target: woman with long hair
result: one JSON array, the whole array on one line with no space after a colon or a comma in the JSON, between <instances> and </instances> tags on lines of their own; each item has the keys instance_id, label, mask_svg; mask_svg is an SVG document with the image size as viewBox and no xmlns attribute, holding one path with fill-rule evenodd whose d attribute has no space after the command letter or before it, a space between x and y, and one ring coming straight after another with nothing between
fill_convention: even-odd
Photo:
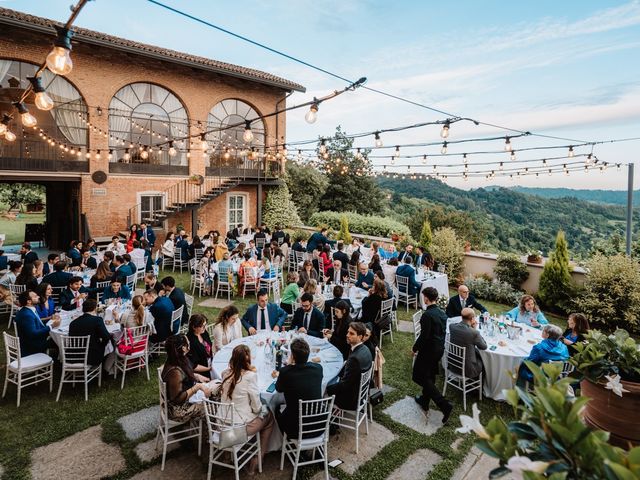
<instances>
[{"instance_id":1,"label":"woman with long hair","mask_svg":"<svg viewBox=\"0 0 640 480\"><path fill-rule=\"evenodd\" d=\"M174 256L175 248L175 232L169 231L166 236L163 244L161 248L161 252L164 258L170 259L172 260Z\"/></svg>"},{"instance_id":2,"label":"woman with long hair","mask_svg":"<svg viewBox=\"0 0 640 480\"><path fill-rule=\"evenodd\" d=\"M135 295L131 301L131 309L127 309L115 320L122 324L124 328L135 328L146 324L153 327L154 323L154 319L149 311L145 309L144 299L142 295ZM114 312L114 316L117 316L117 308Z\"/></svg>"},{"instance_id":3,"label":"woman with long hair","mask_svg":"<svg viewBox=\"0 0 640 480\"><path fill-rule=\"evenodd\" d=\"M331 248L330 244L324 244L321 251L317 257L322 260L323 267L322 272L322 278L328 274L328 270L332 267L331 256Z\"/></svg>"},{"instance_id":4,"label":"woman with long hair","mask_svg":"<svg viewBox=\"0 0 640 480\"><path fill-rule=\"evenodd\" d=\"M39 303L35 305L36 311L42 322L46 325L47 322L52 319L55 312L55 303L53 297L52 298L53 288L49 283L43 282L37 287L36 292L39 297Z\"/></svg>"},{"instance_id":5,"label":"woman with long hair","mask_svg":"<svg viewBox=\"0 0 640 480\"><path fill-rule=\"evenodd\" d=\"M270 411L262 408L256 368L251 365L251 351L247 345L242 344L234 347L229 364L229 368L222 373L221 396L221 403L234 403L234 419L236 416L246 425L247 435L251 436L259 432L261 445L266 446L262 450L262 456L264 457L274 424L274 418ZM257 458L253 457L250 466L250 473L254 473L257 463Z\"/></svg>"},{"instance_id":6,"label":"woman with long hair","mask_svg":"<svg viewBox=\"0 0 640 480\"><path fill-rule=\"evenodd\" d=\"M377 277L375 277L372 288L369 291L369 295L362 300L362 310L361 321L364 323L373 323L381 310L382 301L387 299L387 290L384 281Z\"/></svg>"},{"instance_id":7,"label":"woman with long hair","mask_svg":"<svg viewBox=\"0 0 640 480\"><path fill-rule=\"evenodd\" d=\"M325 299L324 295L318 293L318 284L316 280L310 278L305 284L302 290L301 294L308 293L313 295L313 305L319 309L322 313L324 311Z\"/></svg>"},{"instance_id":8,"label":"woman with long hair","mask_svg":"<svg viewBox=\"0 0 640 480\"><path fill-rule=\"evenodd\" d=\"M308 281L312 279L318 281L318 273L313 267L313 263L309 260L304 260L302 268L299 273L298 286L302 288Z\"/></svg>"},{"instance_id":9,"label":"woman with long hair","mask_svg":"<svg viewBox=\"0 0 640 480\"><path fill-rule=\"evenodd\" d=\"M361 254L360 251L357 250L352 253L349 261L349 265L357 267L359 266Z\"/></svg>"},{"instance_id":10,"label":"woman with long hair","mask_svg":"<svg viewBox=\"0 0 640 480\"><path fill-rule=\"evenodd\" d=\"M189 358L193 367L195 372L199 373L208 378L212 378L212 374L211 360L213 357L213 348L211 339L206 329L207 325L207 318L202 314L196 313L191 316L189 320L187 337L191 346L189 354Z\"/></svg>"},{"instance_id":11,"label":"woman with long hair","mask_svg":"<svg viewBox=\"0 0 640 480\"><path fill-rule=\"evenodd\" d=\"M211 274L211 265L214 259L213 256L215 250L211 247L207 247L204 251L202 256L197 265L196 270L197 274L199 275L200 279L204 286L205 294L210 295L212 294L212 289L214 278Z\"/></svg>"},{"instance_id":12,"label":"woman with long hair","mask_svg":"<svg viewBox=\"0 0 640 480\"><path fill-rule=\"evenodd\" d=\"M378 271L382 271L382 267L379 254L377 253L376 253L372 255L371 260L369 264L369 269L374 272L374 274Z\"/></svg>"},{"instance_id":13,"label":"woman with long hair","mask_svg":"<svg viewBox=\"0 0 640 480\"><path fill-rule=\"evenodd\" d=\"M574 345L585 341L585 336L588 332L590 328L589 323L585 315L581 313L571 313L568 318L567 324L568 328L564 332L561 339L563 343L567 346L569 353L573 356L577 351Z\"/></svg>"},{"instance_id":14,"label":"woman with long hair","mask_svg":"<svg viewBox=\"0 0 640 480\"><path fill-rule=\"evenodd\" d=\"M37 289L38 285L37 279L35 275L35 268L33 263L26 263L23 267L21 271L17 276L15 280L15 285L22 285L26 286L26 289L34 291Z\"/></svg>"},{"instance_id":15,"label":"woman with long hair","mask_svg":"<svg viewBox=\"0 0 640 480\"><path fill-rule=\"evenodd\" d=\"M343 300L339 300L333 308L333 330L329 329L324 329L323 334L326 339L342 353L344 361L349 355L351 348L347 341L346 337L348 328L351 322L350 313L350 307L348 303Z\"/></svg>"},{"instance_id":16,"label":"woman with long hair","mask_svg":"<svg viewBox=\"0 0 640 480\"><path fill-rule=\"evenodd\" d=\"M234 305L230 305L223 308L216 319L213 331L213 343L215 351L219 351L224 346L233 341L242 337L242 328L241 323L239 320L239 311Z\"/></svg>"},{"instance_id":17,"label":"woman with long hair","mask_svg":"<svg viewBox=\"0 0 640 480\"><path fill-rule=\"evenodd\" d=\"M90 279L90 289L95 299L95 293L97 286L97 282L104 282L110 280L114 273L111 271L109 263L106 261L101 261L98 265L96 272Z\"/></svg>"},{"instance_id":18,"label":"woman with long hair","mask_svg":"<svg viewBox=\"0 0 640 480\"><path fill-rule=\"evenodd\" d=\"M530 326L539 327L549 323L542 312L539 308L533 296L526 294L521 297L521 299L518 306L514 307L513 309L506 313L506 316L511 318L515 322L523 323Z\"/></svg>"},{"instance_id":19,"label":"woman with long hair","mask_svg":"<svg viewBox=\"0 0 640 480\"><path fill-rule=\"evenodd\" d=\"M129 229L128 236L126 244L126 253L130 253L134 248L133 243L137 238L137 233L140 228L139 225L135 223L131 225Z\"/></svg>"}]
</instances>

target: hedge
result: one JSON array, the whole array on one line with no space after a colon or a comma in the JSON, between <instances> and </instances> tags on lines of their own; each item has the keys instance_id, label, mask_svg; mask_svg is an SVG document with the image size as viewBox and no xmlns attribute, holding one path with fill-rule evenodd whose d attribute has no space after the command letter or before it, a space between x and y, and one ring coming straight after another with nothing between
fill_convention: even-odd
<instances>
[{"instance_id":1,"label":"hedge","mask_svg":"<svg viewBox=\"0 0 640 480\"><path fill-rule=\"evenodd\" d=\"M325 226L334 230L338 231L340 228L341 217L346 217L348 222L350 232L354 235L366 235L382 237L389 237L395 233L402 237L411 237L409 228L405 225L391 218L371 215L364 215L352 212L341 212L323 211L314 213L309 220L309 224L316 227Z\"/></svg>"}]
</instances>

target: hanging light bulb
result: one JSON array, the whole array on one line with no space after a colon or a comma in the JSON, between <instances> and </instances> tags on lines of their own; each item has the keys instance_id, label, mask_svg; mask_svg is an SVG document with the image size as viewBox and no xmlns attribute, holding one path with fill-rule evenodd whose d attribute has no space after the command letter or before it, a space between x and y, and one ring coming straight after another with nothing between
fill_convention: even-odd
<instances>
[{"instance_id":1,"label":"hanging light bulb","mask_svg":"<svg viewBox=\"0 0 640 480\"><path fill-rule=\"evenodd\" d=\"M396 146L395 152L394 156L397 158L400 158L400 147L398 146Z\"/></svg>"},{"instance_id":2,"label":"hanging light bulb","mask_svg":"<svg viewBox=\"0 0 640 480\"><path fill-rule=\"evenodd\" d=\"M169 156L174 157L176 156L177 152L176 148L174 146L174 142L172 141L169 142L169 147L168 152Z\"/></svg>"},{"instance_id":3,"label":"hanging light bulb","mask_svg":"<svg viewBox=\"0 0 640 480\"><path fill-rule=\"evenodd\" d=\"M305 119L307 123L312 124L316 122L317 118L317 113L319 109L318 103L314 102L310 107L309 111L305 114Z\"/></svg>"},{"instance_id":4,"label":"hanging light bulb","mask_svg":"<svg viewBox=\"0 0 640 480\"><path fill-rule=\"evenodd\" d=\"M200 146L201 150L206 151L208 150L209 146L206 139L205 134L206 133L201 133L200 136Z\"/></svg>"},{"instance_id":5,"label":"hanging light bulb","mask_svg":"<svg viewBox=\"0 0 640 480\"><path fill-rule=\"evenodd\" d=\"M123 159L128 162L130 159L130 153L128 147L127 149L126 147L125 152L123 156Z\"/></svg>"},{"instance_id":6,"label":"hanging light bulb","mask_svg":"<svg viewBox=\"0 0 640 480\"><path fill-rule=\"evenodd\" d=\"M390 157L391 165L395 165L395 157L393 156Z\"/></svg>"},{"instance_id":7,"label":"hanging light bulb","mask_svg":"<svg viewBox=\"0 0 640 480\"><path fill-rule=\"evenodd\" d=\"M245 143L250 143L252 142L254 137L251 128L251 121L246 119L245 124L245 129L243 135L243 139Z\"/></svg>"},{"instance_id":8,"label":"hanging light bulb","mask_svg":"<svg viewBox=\"0 0 640 480\"><path fill-rule=\"evenodd\" d=\"M422 164L426 164L427 162L427 155L425 155L427 154L423 155Z\"/></svg>"},{"instance_id":9,"label":"hanging light bulb","mask_svg":"<svg viewBox=\"0 0 640 480\"><path fill-rule=\"evenodd\" d=\"M98 160L102 159L101 158L101 150L98 149L95 157Z\"/></svg>"},{"instance_id":10,"label":"hanging light bulb","mask_svg":"<svg viewBox=\"0 0 640 480\"><path fill-rule=\"evenodd\" d=\"M51 110L54 106L54 102L51 98L46 92L44 87L42 83L42 78L38 76L36 77L27 77L32 86L32 88L35 94L35 104L38 109L46 111Z\"/></svg>"},{"instance_id":11,"label":"hanging light bulb","mask_svg":"<svg viewBox=\"0 0 640 480\"><path fill-rule=\"evenodd\" d=\"M442 145L441 152L443 155L447 154L447 150L448 144L445 140Z\"/></svg>"},{"instance_id":12,"label":"hanging light bulb","mask_svg":"<svg viewBox=\"0 0 640 480\"><path fill-rule=\"evenodd\" d=\"M286 146L286 144L283 145L282 156L286 158L288 154L288 150Z\"/></svg>"},{"instance_id":13,"label":"hanging light bulb","mask_svg":"<svg viewBox=\"0 0 640 480\"><path fill-rule=\"evenodd\" d=\"M590 152L587 157L585 162L588 166L591 163L592 159L592 155Z\"/></svg>"},{"instance_id":14,"label":"hanging light bulb","mask_svg":"<svg viewBox=\"0 0 640 480\"><path fill-rule=\"evenodd\" d=\"M5 134L8 130L8 126L12 118L11 116L5 113L4 112L3 117L3 118L0 122L0 135Z\"/></svg>"},{"instance_id":15,"label":"hanging light bulb","mask_svg":"<svg viewBox=\"0 0 640 480\"><path fill-rule=\"evenodd\" d=\"M21 116L22 124L26 127L35 127L37 124L37 120L29 111L23 102L15 102L13 105L16 107Z\"/></svg>"},{"instance_id":16,"label":"hanging light bulb","mask_svg":"<svg viewBox=\"0 0 640 480\"><path fill-rule=\"evenodd\" d=\"M573 158L574 157L574 153L573 146L569 146L568 155L569 158Z\"/></svg>"},{"instance_id":17,"label":"hanging light bulb","mask_svg":"<svg viewBox=\"0 0 640 480\"><path fill-rule=\"evenodd\" d=\"M380 148L383 147L383 142L380 136L380 132L376 132L374 137L375 141L374 143L376 148Z\"/></svg>"},{"instance_id":18,"label":"hanging light bulb","mask_svg":"<svg viewBox=\"0 0 640 480\"><path fill-rule=\"evenodd\" d=\"M503 162L500 162L499 165L499 170L502 171L503 169Z\"/></svg>"},{"instance_id":19,"label":"hanging light bulb","mask_svg":"<svg viewBox=\"0 0 640 480\"><path fill-rule=\"evenodd\" d=\"M147 150L147 146L145 146L140 153L140 157L145 160L148 159L149 155L149 153Z\"/></svg>"},{"instance_id":20,"label":"hanging light bulb","mask_svg":"<svg viewBox=\"0 0 640 480\"><path fill-rule=\"evenodd\" d=\"M89 150L88 149L85 155L85 157L88 161L91 157L91 154Z\"/></svg>"},{"instance_id":21,"label":"hanging light bulb","mask_svg":"<svg viewBox=\"0 0 640 480\"><path fill-rule=\"evenodd\" d=\"M72 48L71 43L71 38L74 33L70 30L56 25L57 37L54 43L54 47L46 58L46 64L48 69L53 73L59 75L66 75L70 73L73 67L73 64L70 56L70 52Z\"/></svg>"},{"instance_id":22,"label":"hanging light bulb","mask_svg":"<svg viewBox=\"0 0 640 480\"><path fill-rule=\"evenodd\" d=\"M441 130L440 134L441 138L445 139L449 137L450 125L450 121L447 120L444 124Z\"/></svg>"},{"instance_id":23,"label":"hanging light bulb","mask_svg":"<svg viewBox=\"0 0 640 480\"><path fill-rule=\"evenodd\" d=\"M463 155L463 161L465 165L468 163L467 155L465 152Z\"/></svg>"},{"instance_id":24,"label":"hanging light bulb","mask_svg":"<svg viewBox=\"0 0 640 480\"><path fill-rule=\"evenodd\" d=\"M515 161L516 159L516 154L514 149L513 151L511 151L510 157L511 161Z\"/></svg>"},{"instance_id":25,"label":"hanging light bulb","mask_svg":"<svg viewBox=\"0 0 640 480\"><path fill-rule=\"evenodd\" d=\"M110 149L108 155L108 160L111 161L113 157L113 151L114 150Z\"/></svg>"},{"instance_id":26,"label":"hanging light bulb","mask_svg":"<svg viewBox=\"0 0 640 480\"><path fill-rule=\"evenodd\" d=\"M228 160L230 157L230 153L228 148L225 148L225 150L223 156L225 160Z\"/></svg>"},{"instance_id":27,"label":"hanging light bulb","mask_svg":"<svg viewBox=\"0 0 640 480\"><path fill-rule=\"evenodd\" d=\"M621 165L619 162L617 165L616 163L617 169L617 171L620 171L621 169Z\"/></svg>"},{"instance_id":28,"label":"hanging light bulb","mask_svg":"<svg viewBox=\"0 0 640 480\"><path fill-rule=\"evenodd\" d=\"M505 141L504 150L508 152L512 150L512 146L510 141L510 137L506 136L508 137L505 137Z\"/></svg>"},{"instance_id":29,"label":"hanging light bulb","mask_svg":"<svg viewBox=\"0 0 640 480\"><path fill-rule=\"evenodd\" d=\"M4 137L6 141L11 142L15 141L16 140L16 136L12 131L8 130L4 133Z\"/></svg>"},{"instance_id":30,"label":"hanging light bulb","mask_svg":"<svg viewBox=\"0 0 640 480\"><path fill-rule=\"evenodd\" d=\"M319 153L323 155L325 154L327 150L326 147L325 143L325 139L321 139L321 143L319 147Z\"/></svg>"}]
</instances>

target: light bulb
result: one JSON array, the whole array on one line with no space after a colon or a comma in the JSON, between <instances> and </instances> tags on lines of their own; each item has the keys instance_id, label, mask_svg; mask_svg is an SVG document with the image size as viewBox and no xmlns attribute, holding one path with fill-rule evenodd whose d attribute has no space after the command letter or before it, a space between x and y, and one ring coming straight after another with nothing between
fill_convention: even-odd
<instances>
[{"instance_id":1,"label":"light bulb","mask_svg":"<svg viewBox=\"0 0 640 480\"><path fill-rule=\"evenodd\" d=\"M91 154L88 150L85 156L87 160L88 158L88 161L91 157Z\"/></svg>"},{"instance_id":2,"label":"light bulb","mask_svg":"<svg viewBox=\"0 0 640 480\"><path fill-rule=\"evenodd\" d=\"M113 157L113 150L109 150L108 156L108 160L111 161Z\"/></svg>"},{"instance_id":3,"label":"light bulb","mask_svg":"<svg viewBox=\"0 0 640 480\"><path fill-rule=\"evenodd\" d=\"M4 135L4 137L6 141L11 142L15 141L16 137L16 135L12 132L8 130L7 130Z\"/></svg>"},{"instance_id":4,"label":"light bulb","mask_svg":"<svg viewBox=\"0 0 640 480\"><path fill-rule=\"evenodd\" d=\"M50 96L45 92L40 92L35 94L35 104L38 109L46 111L51 110L54 106L54 102Z\"/></svg>"},{"instance_id":5,"label":"light bulb","mask_svg":"<svg viewBox=\"0 0 640 480\"><path fill-rule=\"evenodd\" d=\"M46 58L47 68L53 73L59 75L66 75L71 72L73 65L70 55L70 51L62 47L55 46Z\"/></svg>"},{"instance_id":6,"label":"light bulb","mask_svg":"<svg viewBox=\"0 0 640 480\"><path fill-rule=\"evenodd\" d=\"M286 147L286 145L284 145L283 148L282 153L283 157L287 157L288 153L288 151Z\"/></svg>"},{"instance_id":7,"label":"light bulb","mask_svg":"<svg viewBox=\"0 0 640 480\"><path fill-rule=\"evenodd\" d=\"M21 116L22 124L26 127L32 127L36 125L37 125L37 119L31 114L27 111L27 112L21 114Z\"/></svg>"},{"instance_id":8,"label":"light bulb","mask_svg":"<svg viewBox=\"0 0 640 480\"><path fill-rule=\"evenodd\" d=\"M573 146L571 146L569 147L568 156L569 158L573 158L574 157L574 153Z\"/></svg>"},{"instance_id":9,"label":"light bulb","mask_svg":"<svg viewBox=\"0 0 640 480\"><path fill-rule=\"evenodd\" d=\"M7 126L3 123L0 123L0 135L4 134L7 130Z\"/></svg>"},{"instance_id":10,"label":"light bulb","mask_svg":"<svg viewBox=\"0 0 640 480\"><path fill-rule=\"evenodd\" d=\"M99 150L97 150L97 152L95 156L96 159L99 160L101 159L101 151Z\"/></svg>"},{"instance_id":11,"label":"light bulb","mask_svg":"<svg viewBox=\"0 0 640 480\"><path fill-rule=\"evenodd\" d=\"M225 149L225 151L223 155L224 159L229 159L230 157L230 153L228 149Z\"/></svg>"},{"instance_id":12,"label":"light bulb","mask_svg":"<svg viewBox=\"0 0 640 480\"><path fill-rule=\"evenodd\" d=\"M380 138L380 134L381 133L377 132L375 134L375 146L376 148L380 148L384 146L382 139Z\"/></svg>"},{"instance_id":13,"label":"light bulb","mask_svg":"<svg viewBox=\"0 0 640 480\"><path fill-rule=\"evenodd\" d=\"M128 162L129 161L131 156L130 157L129 149L126 149L124 155L123 154L123 159Z\"/></svg>"},{"instance_id":14,"label":"light bulb","mask_svg":"<svg viewBox=\"0 0 640 480\"><path fill-rule=\"evenodd\" d=\"M508 152L511 151L512 147L511 145L510 138L508 137L506 137L505 140L504 150Z\"/></svg>"},{"instance_id":15,"label":"light bulb","mask_svg":"<svg viewBox=\"0 0 640 480\"><path fill-rule=\"evenodd\" d=\"M316 103L312 104L309 110L305 115L305 119L307 123L311 124L315 123L317 119L318 106Z\"/></svg>"},{"instance_id":16,"label":"light bulb","mask_svg":"<svg viewBox=\"0 0 640 480\"><path fill-rule=\"evenodd\" d=\"M424 155L422 161L423 164L426 164L427 162L427 155Z\"/></svg>"},{"instance_id":17,"label":"light bulb","mask_svg":"<svg viewBox=\"0 0 640 480\"><path fill-rule=\"evenodd\" d=\"M398 146L396 146L395 154L394 154L396 158L400 158L400 147Z\"/></svg>"},{"instance_id":18,"label":"light bulb","mask_svg":"<svg viewBox=\"0 0 640 480\"><path fill-rule=\"evenodd\" d=\"M254 137L253 134L252 129L251 131L250 121L246 121L245 128L243 135L243 139L245 143L250 143L252 142Z\"/></svg>"},{"instance_id":19,"label":"light bulb","mask_svg":"<svg viewBox=\"0 0 640 480\"><path fill-rule=\"evenodd\" d=\"M173 145L172 144L169 148L168 152L169 156L174 157L176 156L177 152L177 151Z\"/></svg>"},{"instance_id":20,"label":"light bulb","mask_svg":"<svg viewBox=\"0 0 640 480\"><path fill-rule=\"evenodd\" d=\"M515 151L512 151L510 155L510 160L515 161L516 159Z\"/></svg>"},{"instance_id":21,"label":"light bulb","mask_svg":"<svg viewBox=\"0 0 640 480\"><path fill-rule=\"evenodd\" d=\"M203 133L200 138L200 147L203 151L207 151L209 147L207 140L206 142L205 134Z\"/></svg>"},{"instance_id":22,"label":"light bulb","mask_svg":"<svg viewBox=\"0 0 640 480\"><path fill-rule=\"evenodd\" d=\"M326 150L325 140L322 140L319 149L319 153L323 155L326 153L327 149Z\"/></svg>"},{"instance_id":23,"label":"light bulb","mask_svg":"<svg viewBox=\"0 0 640 480\"><path fill-rule=\"evenodd\" d=\"M146 160L148 158L149 154L147 150L145 149L144 149L140 152L140 156L141 158Z\"/></svg>"},{"instance_id":24,"label":"light bulb","mask_svg":"<svg viewBox=\"0 0 640 480\"><path fill-rule=\"evenodd\" d=\"M441 154L445 155L446 153L447 155L447 149L448 145L446 141L442 143Z\"/></svg>"},{"instance_id":25,"label":"light bulb","mask_svg":"<svg viewBox=\"0 0 640 480\"><path fill-rule=\"evenodd\" d=\"M449 134L450 126L450 122L447 121L443 126L440 134L441 138L445 139L448 138Z\"/></svg>"}]
</instances>

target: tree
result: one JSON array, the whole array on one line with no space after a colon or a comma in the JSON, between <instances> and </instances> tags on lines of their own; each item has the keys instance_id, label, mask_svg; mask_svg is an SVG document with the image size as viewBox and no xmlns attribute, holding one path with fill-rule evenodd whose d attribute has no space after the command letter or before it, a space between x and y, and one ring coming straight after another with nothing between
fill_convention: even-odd
<instances>
[{"instance_id":1,"label":"tree","mask_svg":"<svg viewBox=\"0 0 640 480\"><path fill-rule=\"evenodd\" d=\"M431 226L429 221L430 220L426 219L424 220L419 239L420 241L420 245L427 251L429 251L431 246L432 240L432 235Z\"/></svg>"},{"instance_id":2,"label":"tree","mask_svg":"<svg viewBox=\"0 0 640 480\"><path fill-rule=\"evenodd\" d=\"M434 231L431 252L435 260L439 265L444 264L446 272L450 282L462 281L464 251L463 242L457 237L456 233L452 228L444 227Z\"/></svg>"},{"instance_id":3,"label":"tree","mask_svg":"<svg viewBox=\"0 0 640 480\"><path fill-rule=\"evenodd\" d=\"M285 178L289 191L296 202L299 215L304 222L308 221L312 214L319 210L320 200L323 196L328 186L328 180L321 172L311 166L299 165L293 162L287 162Z\"/></svg>"},{"instance_id":4,"label":"tree","mask_svg":"<svg viewBox=\"0 0 640 480\"><path fill-rule=\"evenodd\" d=\"M337 240L341 240L347 245L352 242L352 238L349 231L349 225L347 217L343 215L340 220L340 229L337 236Z\"/></svg>"},{"instance_id":5,"label":"tree","mask_svg":"<svg viewBox=\"0 0 640 480\"><path fill-rule=\"evenodd\" d=\"M298 215L296 205L292 200L286 183L282 185L268 190L263 210L263 221L268 226L272 228L278 225L284 227L298 226L302 223Z\"/></svg>"},{"instance_id":6,"label":"tree","mask_svg":"<svg viewBox=\"0 0 640 480\"><path fill-rule=\"evenodd\" d=\"M525 264L521 261L520 257L514 254L506 253L498 256L493 271L499 281L508 283L510 285L516 290L520 290L521 286L529 277L529 272Z\"/></svg>"},{"instance_id":7,"label":"tree","mask_svg":"<svg viewBox=\"0 0 640 480\"><path fill-rule=\"evenodd\" d=\"M4 183L0 185L0 202L7 204L9 210L19 209L29 204L43 202L45 198L45 187L41 185L14 183L10 184Z\"/></svg>"},{"instance_id":8,"label":"tree","mask_svg":"<svg viewBox=\"0 0 640 480\"><path fill-rule=\"evenodd\" d=\"M551 253L549 258L544 267L540 278L538 294L539 298L543 304L552 307L556 307L564 310L568 308L567 302L570 298L573 289L569 263L569 254L567 242L564 233L561 229L557 234L556 241L555 251Z\"/></svg>"},{"instance_id":9,"label":"tree","mask_svg":"<svg viewBox=\"0 0 640 480\"><path fill-rule=\"evenodd\" d=\"M334 136L326 142L321 141L318 146L318 152L321 170L325 173L328 180L328 186L320 201L324 209L334 211L355 211L362 214L380 214L383 203L382 193L373 176L372 164L368 157L370 150L366 149L358 154L354 153L352 149L354 140L350 138L338 127ZM326 153L322 152L326 147Z\"/></svg>"}]
</instances>

